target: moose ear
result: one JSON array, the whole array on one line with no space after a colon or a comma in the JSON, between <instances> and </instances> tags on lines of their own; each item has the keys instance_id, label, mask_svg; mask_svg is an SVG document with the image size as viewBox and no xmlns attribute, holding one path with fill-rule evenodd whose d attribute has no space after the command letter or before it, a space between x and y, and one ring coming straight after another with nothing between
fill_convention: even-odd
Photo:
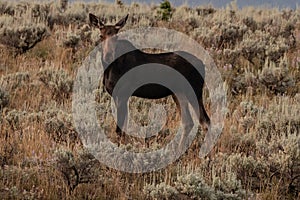
<instances>
[{"instance_id":1,"label":"moose ear","mask_svg":"<svg viewBox=\"0 0 300 200\"><path fill-rule=\"evenodd\" d=\"M104 24L100 21L98 17L93 14L89 13L89 22L94 26L101 29L102 28L104 27Z\"/></svg>"},{"instance_id":2,"label":"moose ear","mask_svg":"<svg viewBox=\"0 0 300 200\"><path fill-rule=\"evenodd\" d=\"M125 25L129 15L128 13L126 16L122 18L119 22L115 24L115 27L118 29L120 29Z\"/></svg>"}]
</instances>

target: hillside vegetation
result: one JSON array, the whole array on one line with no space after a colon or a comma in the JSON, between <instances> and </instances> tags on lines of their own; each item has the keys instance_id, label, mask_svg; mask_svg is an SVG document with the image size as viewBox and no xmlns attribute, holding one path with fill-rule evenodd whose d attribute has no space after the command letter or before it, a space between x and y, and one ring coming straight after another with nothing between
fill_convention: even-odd
<instances>
[{"instance_id":1,"label":"hillside vegetation","mask_svg":"<svg viewBox=\"0 0 300 200\"><path fill-rule=\"evenodd\" d=\"M69 3L65 0L57 2L22 2L0 1L0 8L0 196L5 199L218 199L300 199L300 9L293 10L249 7L240 9L233 3L222 10L207 6L192 8L187 6L173 7L167 4L155 5L136 4L126 5L119 1L114 4L77 2ZM228 89L228 110L223 131L215 147L206 159L197 158L204 135L200 128L195 140L187 152L171 165L157 172L138 174L123 173L109 168L97 161L81 144L72 120L72 92L74 80L78 69L84 60L100 41L99 31L90 27L88 23L88 16L90 12L102 18L105 23L115 23L129 12L130 15L124 30L142 27L163 27L179 31L193 38L209 52L219 69ZM170 97L166 100L156 100L165 103L171 108L169 116L171 122L155 137L147 141L150 149L160 147L167 143L174 134L179 122L174 116L175 105ZM137 121L142 124L147 123L148 100L132 98L130 102L131 110ZM112 141L118 141L112 116L108 116L104 113L98 113L99 117L106 116L104 123ZM132 143L128 142L122 146L127 149L137 148L146 148L145 142L134 138ZM206 88L205 93L207 110L209 111L209 100ZM109 99L108 94L100 97Z\"/></svg>"}]
</instances>

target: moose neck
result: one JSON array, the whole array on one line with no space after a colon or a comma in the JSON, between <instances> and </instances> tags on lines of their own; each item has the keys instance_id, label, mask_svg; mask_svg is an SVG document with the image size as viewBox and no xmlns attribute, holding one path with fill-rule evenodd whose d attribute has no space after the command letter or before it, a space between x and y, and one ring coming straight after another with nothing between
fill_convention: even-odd
<instances>
[{"instance_id":1,"label":"moose neck","mask_svg":"<svg viewBox=\"0 0 300 200\"><path fill-rule=\"evenodd\" d=\"M106 68L115 60L121 56L129 52L134 51L139 51L132 43L127 40L116 40L115 48L113 52L105 52L108 53L113 53L113 59L110 61L106 61L102 54L102 61L104 65L105 69Z\"/></svg>"}]
</instances>

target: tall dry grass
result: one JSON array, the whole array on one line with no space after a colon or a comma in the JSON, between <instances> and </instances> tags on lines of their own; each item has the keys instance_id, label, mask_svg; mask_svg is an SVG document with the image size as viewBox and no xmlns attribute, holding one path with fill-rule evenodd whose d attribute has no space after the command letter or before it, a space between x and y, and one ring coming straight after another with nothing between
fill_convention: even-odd
<instances>
[{"instance_id":1,"label":"tall dry grass","mask_svg":"<svg viewBox=\"0 0 300 200\"><path fill-rule=\"evenodd\" d=\"M15 2L1 1L0 6L0 112L0 196L5 199L195 199L296 199L300 197L300 54L300 10L284 10L248 7L240 10L233 4L224 9L208 7L190 8L186 6L172 8L172 15L169 19L162 18L160 5L86 3L78 2L66 4L65 1L57 2ZM73 83L77 70L84 59L99 41L99 33L88 26L87 17L89 12L95 13L108 23L113 23L126 14L131 13L125 29L152 26L171 28L183 32L199 42L212 55L228 87L228 111L223 132L217 144L207 159L200 159L196 156L204 136L200 130L190 149L178 160L161 171L142 174L129 174L110 169L100 163L83 148L72 123L71 100ZM171 108L169 126L160 132L159 136L148 141L151 148L159 148L171 139L177 126L173 101L169 99L160 101ZM130 103L134 115L139 123L147 123L147 114L148 102L133 97ZM112 141L117 142L117 136L114 132L115 123L112 116L105 116L104 124ZM128 143L125 148L137 149L145 148L144 141L134 140L133 144ZM102 98L109 98L106 93ZM98 113L100 119L104 114ZM104 101L108 107L110 102Z\"/></svg>"}]
</instances>

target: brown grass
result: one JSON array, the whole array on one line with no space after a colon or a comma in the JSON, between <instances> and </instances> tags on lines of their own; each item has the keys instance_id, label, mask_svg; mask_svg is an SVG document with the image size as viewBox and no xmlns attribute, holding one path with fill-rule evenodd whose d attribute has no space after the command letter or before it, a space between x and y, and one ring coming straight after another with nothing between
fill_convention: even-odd
<instances>
[{"instance_id":1,"label":"brown grass","mask_svg":"<svg viewBox=\"0 0 300 200\"><path fill-rule=\"evenodd\" d=\"M286 11L246 8L238 11L234 6L226 9L209 9L214 12L204 12L207 8L187 9L183 7L175 8L171 21L161 21L157 15L157 7L142 5L87 4L82 3L70 4L64 12L54 3L39 3L49 8L49 12L41 11L43 17L37 18L31 15L33 4L28 3L28 8L22 11L21 3L10 3L0 2L0 35L2 29L1 20L12 14L14 18L13 30L21 24L32 23L41 23L47 26L48 35L33 47L23 52L5 43L0 46L0 92L5 91L9 98L8 104L0 104L0 196L5 199L199 199L296 199L300 197L300 117L300 48L299 38L300 28L300 10ZM141 174L131 174L113 170L98 162L82 147L72 123L71 92L60 90L54 90L49 82L41 80L41 71L45 70L53 74L63 74L73 81L80 65L99 39L95 30L85 29L88 12L93 12L108 19L113 23L127 12L131 15L126 29L145 26L156 26L176 29L194 38L210 52L229 87L228 96L228 112L225 122L225 126L217 144L206 159L198 159L198 153L204 136L201 129L192 145L180 159L160 171ZM172 99L161 101L173 110L169 114L170 122L157 136L147 141L151 148L164 146L172 137L177 125ZM147 119L139 118L139 114L147 116L147 102L133 98L130 104L135 116L143 123L147 123ZM118 141L112 116L107 116L104 122L112 141ZM135 149L145 148L145 141L127 137L127 147ZM75 34L81 39L78 43L66 46L67 33ZM278 55L272 58L267 52ZM286 31L292 23L291 32ZM269 69L269 65L275 65L274 69ZM234 25L241 28L236 31Z\"/></svg>"}]
</instances>

